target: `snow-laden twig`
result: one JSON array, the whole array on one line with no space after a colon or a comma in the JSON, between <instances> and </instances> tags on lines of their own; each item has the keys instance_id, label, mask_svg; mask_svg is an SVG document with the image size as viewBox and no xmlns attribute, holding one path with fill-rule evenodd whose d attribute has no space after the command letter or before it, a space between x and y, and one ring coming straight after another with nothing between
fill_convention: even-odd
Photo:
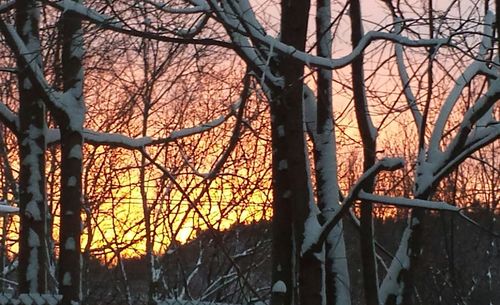
<instances>
[{"instance_id":1,"label":"snow-laden twig","mask_svg":"<svg viewBox=\"0 0 500 305\"><path fill-rule=\"evenodd\" d=\"M3 277L0 277L0 281L16 286L20 285L17 283L19 282L13 281L11 280Z\"/></svg>"},{"instance_id":2,"label":"snow-laden twig","mask_svg":"<svg viewBox=\"0 0 500 305\"><path fill-rule=\"evenodd\" d=\"M153 6L158 9L168 13L177 14L191 14L206 13L210 12L210 8L206 2L202 1L189 1L194 5L186 7L172 7L165 3L160 3L156 1L150 0L144 0L144 2L149 4Z\"/></svg>"},{"instance_id":3,"label":"snow-laden twig","mask_svg":"<svg viewBox=\"0 0 500 305\"><path fill-rule=\"evenodd\" d=\"M283 79L274 75L269 66L268 61L272 55L269 51L263 50L261 45L255 45L248 35L244 35L246 31L241 22L241 18L233 11L233 5L226 5L223 10L216 1L209 1L209 4L214 12L221 21L232 41L235 46L235 50L246 62L252 69L255 74L262 79L276 87L283 87ZM239 30L235 30L236 26ZM264 91L267 88L263 87Z\"/></svg>"},{"instance_id":4,"label":"snow-laden twig","mask_svg":"<svg viewBox=\"0 0 500 305\"><path fill-rule=\"evenodd\" d=\"M402 82L403 90L407 103L419 131L419 133L422 128L422 115L417 106L416 102L416 98L412 91L410 79L408 75L404 59L404 50L401 44L397 43L395 46L396 61L399 74L401 82ZM402 19L395 17L395 32L399 35L402 31Z\"/></svg>"},{"instance_id":5,"label":"snow-laden twig","mask_svg":"<svg viewBox=\"0 0 500 305\"><path fill-rule=\"evenodd\" d=\"M246 28L249 32L242 31L242 21L248 22L248 19L236 18L231 22L226 11L213 0L210 0L212 9L220 16L226 16L225 23L234 31L238 32L247 37L249 37L269 47L273 45L275 50L280 53L293 57L305 63L309 66L313 66L330 69L338 69L347 66L357 57L373 42L379 40L391 41L403 45L411 47L419 47L451 45L451 38L429 39L422 39L414 40L397 34L375 31L370 31L365 34L356 48L349 54L339 58L335 59L316 56L298 50L282 42L278 39L269 35L265 35L258 30L261 26L257 24L249 24Z\"/></svg>"},{"instance_id":6,"label":"snow-laden twig","mask_svg":"<svg viewBox=\"0 0 500 305\"><path fill-rule=\"evenodd\" d=\"M465 144L463 145L461 150L455 155L449 158L447 163L441 167L435 172L434 176L439 180L464 160L472 155L474 152L500 138L500 122L495 122L490 124L486 128L481 128L470 135Z\"/></svg>"},{"instance_id":7,"label":"snow-laden twig","mask_svg":"<svg viewBox=\"0 0 500 305\"><path fill-rule=\"evenodd\" d=\"M184 299L186 295L186 292L189 288L194 278L198 273L203 265L204 261L204 249L200 244L200 250L196 264L194 268L190 273L186 279L185 284L182 288L181 292L179 295L179 299ZM187 296L191 297L191 296L188 290Z\"/></svg>"},{"instance_id":8,"label":"snow-laden twig","mask_svg":"<svg viewBox=\"0 0 500 305\"><path fill-rule=\"evenodd\" d=\"M83 132L84 142L96 146L103 145L107 146L124 148L134 150L141 149L148 146L158 145L170 143L183 138L203 133L215 128L223 124L231 117L235 115L235 111L241 107L241 101L239 100L231 106L227 114L207 122L202 123L198 125L177 130L171 132L169 136L164 138L140 137L135 138L120 133L102 132L84 128ZM46 140L48 145L57 143L60 139L60 130L52 128L47 130ZM18 117L12 117L16 119Z\"/></svg>"},{"instance_id":9,"label":"snow-laden twig","mask_svg":"<svg viewBox=\"0 0 500 305\"><path fill-rule=\"evenodd\" d=\"M230 49L234 48L232 44L227 42L208 38L202 38L198 39L192 38L175 37L167 36L152 32L143 31L128 27L123 24L115 18L98 12L81 4L68 0L55 1L45 0L43 2L61 11L70 11L78 15L79 17L99 26L102 28L137 37L141 37L161 41L175 43L207 45L216 45Z\"/></svg>"},{"instance_id":10,"label":"snow-laden twig","mask_svg":"<svg viewBox=\"0 0 500 305\"><path fill-rule=\"evenodd\" d=\"M207 299L213 294L219 291L225 287L238 280L239 276L240 275L236 272L232 272L225 275L219 277L208 286L202 293L202 299Z\"/></svg>"},{"instance_id":11,"label":"snow-laden twig","mask_svg":"<svg viewBox=\"0 0 500 305\"><path fill-rule=\"evenodd\" d=\"M379 304L386 304L387 298L391 295L401 296L402 294L403 287L399 282L398 278L400 273L404 270L408 270L410 266L410 258L408 252L408 247L409 240L412 234L412 228L410 225L405 228L399 246L386 274L379 288Z\"/></svg>"},{"instance_id":12,"label":"snow-laden twig","mask_svg":"<svg viewBox=\"0 0 500 305\"><path fill-rule=\"evenodd\" d=\"M476 123L500 98L500 78L496 78L491 84L487 92L482 96L478 100L464 115L463 119L455 136L444 152L439 152L434 149L434 154L428 154L428 160L423 159L423 153L418 168L421 175L417 182L418 186L415 192L417 196L429 189L439 181L472 153L500 137L500 124L497 122L493 122L486 126L477 126Z\"/></svg>"},{"instance_id":13,"label":"snow-laden twig","mask_svg":"<svg viewBox=\"0 0 500 305\"><path fill-rule=\"evenodd\" d=\"M5 214L18 213L20 208L12 206L3 204L0 204L0 214Z\"/></svg>"},{"instance_id":14,"label":"snow-laden twig","mask_svg":"<svg viewBox=\"0 0 500 305\"><path fill-rule=\"evenodd\" d=\"M488 11L485 17L484 23L483 38L480 45L479 51L475 59L455 81L455 85L449 94L446 100L441 107L430 139L429 146L431 148L429 152L429 158L433 158L439 151L439 145L444 132L445 127L452 110L459 99L462 92L470 83L474 77L481 73L488 74L496 78L500 76L497 71L490 70L487 65L487 62L484 60L492 46L491 43L492 39L491 38L493 31L494 14L490 11Z\"/></svg>"},{"instance_id":15,"label":"snow-laden twig","mask_svg":"<svg viewBox=\"0 0 500 305\"><path fill-rule=\"evenodd\" d=\"M363 174L352 187L349 193L343 201L339 209L322 225L321 229L315 232L316 236L310 236L307 243L303 243L301 251L304 256L308 251L317 252L317 249L322 246L329 233L345 214L348 213L350 208L358 197L358 194L362 191L365 182L373 178L382 171L392 171L400 169L404 166L404 161L399 158L384 158L378 162L364 173Z\"/></svg>"},{"instance_id":16,"label":"snow-laden twig","mask_svg":"<svg viewBox=\"0 0 500 305\"><path fill-rule=\"evenodd\" d=\"M192 38L198 34L203 30L209 19L209 15L205 14L194 24L191 27L187 28L182 28L173 30L173 33L176 33L174 34L183 38Z\"/></svg>"},{"instance_id":17,"label":"snow-laden twig","mask_svg":"<svg viewBox=\"0 0 500 305\"><path fill-rule=\"evenodd\" d=\"M12 262L3 268L3 270L1 270L1 274L2 276L6 276L8 275L17 269L19 264L19 262L17 256Z\"/></svg>"},{"instance_id":18,"label":"snow-laden twig","mask_svg":"<svg viewBox=\"0 0 500 305\"><path fill-rule=\"evenodd\" d=\"M413 199L402 197L394 197L382 196L374 194L363 192L365 191L359 191L358 198L372 202L385 204L388 205L393 205L397 207L416 208L422 208L431 210L435 210L455 212L459 212L461 210L457 207L449 204L445 202L433 201L417 199Z\"/></svg>"},{"instance_id":19,"label":"snow-laden twig","mask_svg":"<svg viewBox=\"0 0 500 305\"><path fill-rule=\"evenodd\" d=\"M0 14L6 13L7 12L14 8L16 2L17 1L13 0L0 5Z\"/></svg>"},{"instance_id":20,"label":"snow-laden twig","mask_svg":"<svg viewBox=\"0 0 500 305\"><path fill-rule=\"evenodd\" d=\"M4 104L0 102L0 121L5 125L13 132L17 134L19 129L19 120L16 114L12 111Z\"/></svg>"}]
</instances>

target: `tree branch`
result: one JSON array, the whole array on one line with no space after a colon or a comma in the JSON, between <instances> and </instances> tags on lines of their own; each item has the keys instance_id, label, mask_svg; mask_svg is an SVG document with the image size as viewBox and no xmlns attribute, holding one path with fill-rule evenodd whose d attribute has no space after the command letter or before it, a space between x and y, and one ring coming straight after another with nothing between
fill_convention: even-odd
<instances>
[{"instance_id":1,"label":"tree branch","mask_svg":"<svg viewBox=\"0 0 500 305\"><path fill-rule=\"evenodd\" d=\"M384 158L378 162L364 173L358 180L351 189L349 193L343 201L339 209L334 213L330 219L328 219L315 236L309 238L310 243L304 243L302 247L302 254L303 256L311 252L317 252L327 238L328 234L344 215L349 212L349 208L353 205L359 194L362 190L366 181L373 179L376 175L382 171L392 171L403 168L404 164L404 160L397 158Z\"/></svg>"}]
</instances>

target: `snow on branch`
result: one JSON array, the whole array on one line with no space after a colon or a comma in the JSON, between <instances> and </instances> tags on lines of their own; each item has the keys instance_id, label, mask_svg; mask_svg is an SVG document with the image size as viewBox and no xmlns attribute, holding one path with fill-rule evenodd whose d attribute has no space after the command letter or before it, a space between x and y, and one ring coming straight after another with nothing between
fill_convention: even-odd
<instances>
[{"instance_id":1,"label":"snow on branch","mask_svg":"<svg viewBox=\"0 0 500 305\"><path fill-rule=\"evenodd\" d=\"M7 12L12 9L14 8L16 1L14 0L15 1L10 1L6 3L0 5L0 14L3 13Z\"/></svg>"},{"instance_id":2,"label":"snow on branch","mask_svg":"<svg viewBox=\"0 0 500 305\"><path fill-rule=\"evenodd\" d=\"M155 139L148 137L133 138L121 134L113 133L101 133L85 129L83 134L85 142L96 145L106 145L132 149L140 149L147 146L169 143L185 137L192 136L198 134L203 133L221 125L231 116L234 114L234 107L240 107L239 102L232 106L232 108L229 114L217 118L211 121L200 124L196 126L173 131L168 137Z\"/></svg>"},{"instance_id":3,"label":"snow on branch","mask_svg":"<svg viewBox=\"0 0 500 305\"><path fill-rule=\"evenodd\" d=\"M50 87L46 81L44 77L43 72L39 66L36 62L35 57L36 55L29 51L24 43L17 33L15 28L11 25L6 23L4 19L0 17L0 30L5 37L9 46L12 50L28 68L29 76L31 81L44 92L43 94L45 99L51 102L59 99L59 97L55 96L55 90Z\"/></svg>"},{"instance_id":4,"label":"snow on branch","mask_svg":"<svg viewBox=\"0 0 500 305\"><path fill-rule=\"evenodd\" d=\"M118 133L111 133L95 131L90 129L83 129L83 135L85 143L97 146L101 145L105 145L113 147L118 147L135 150L136 149L141 149L148 146L170 143L185 137L187 137L206 132L221 125L236 113L236 109L241 108L240 100L230 107L230 111L225 115L212 120L211 121L202 123L196 126L186 128L172 131L168 137L162 138L141 137L137 138ZM46 140L48 145L57 143L60 139L60 130L51 128L47 131Z\"/></svg>"},{"instance_id":5,"label":"snow on branch","mask_svg":"<svg viewBox=\"0 0 500 305\"><path fill-rule=\"evenodd\" d=\"M331 69L336 69L344 67L348 65L357 57L373 42L377 40L386 40L412 47L423 47L432 46L437 47L451 44L451 38L431 39L423 39L413 40L398 34L375 31L371 31L365 34L358 44L350 54L336 59L327 58L313 55L298 50L282 42L278 39L261 32L261 26L254 19L246 18L236 18L234 11L232 16L228 16L226 10L219 6L215 0L211 0L211 8L220 16L225 16L224 21L226 27L230 27L233 31L238 32L252 40L273 48L278 52L292 57L303 62L309 66ZM248 5L245 9L247 15L251 15L247 12L252 9ZM243 23L249 23L243 27Z\"/></svg>"},{"instance_id":6,"label":"snow on branch","mask_svg":"<svg viewBox=\"0 0 500 305\"><path fill-rule=\"evenodd\" d=\"M427 200L404 198L406 197L394 197L382 196L361 191L358 195L358 199L366 200L372 202L380 203L389 205L393 205L397 207L418 208L423 208L433 210L457 212L461 210L457 207L449 204L445 202L431 201Z\"/></svg>"},{"instance_id":7,"label":"snow on branch","mask_svg":"<svg viewBox=\"0 0 500 305\"><path fill-rule=\"evenodd\" d=\"M4 199L0 199L0 214L18 213L19 212L19 208L18 207L10 206L7 201L7 200Z\"/></svg>"},{"instance_id":8,"label":"snow on branch","mask_svg":"<svg viewBox=\"0 0 500 305\"><path fill-rule=\"evenodd\" d=\"M350 54L337 59L324 58L311 55L297 50L289 46L283 45L277 45L275 49L302 61L311 66L324 67L322 68L336 69L344 67L348 65L357 57L373 42L379 40L385 40L395 42L405 46L416 47L420 47L433 46L437 47L450 44L450 39L446 38L438 39L426 39L414 40L397 34L374 31L370 31L365 34L359 43Z\"/></svg>"},{"instance_id":9,"label":"snow on branch","mask_svg":"<svg viewBox=\"0 0 500 305\"><path fill-rule=\"evenodd\" d=\"M9 109L5 104L1 103L0 104L0 121L4 124L13 132L17 134L17 133L19 129L19 120L16 114Z\"/></svg>"},{"instance_id":10,"label":"snow on branch","mask_svg":"<svg viewBox=\"0 0 500 305\"><path fill-rule=\"evenodd\" d=\"M422 115L417 106L416 98L411 88L410 83L410 78L408 74L404 59L404 50L401 44L397 43L395 46L396 61L400 79L402 83L403 87L403 92L406 98L407 103L409 107L417 127L419 133L422 128L422 122L423 120ZM395 32L399 34L402 32L402 21L399 17L395 17Z\"/></svg>"},{"instance_id":11,"label":"snow on branch","mask_svg":"<svg viewBox=\"0 0 500 305\"><path fill-rule=\"evenodd\" d=\"M245 24L242 24L242 17L238 18L238 14L234 11L234 5L230 5L226 3L225 7L221 8L216 1L210 1L210 6L222 23L235 46L234 48L238 55L244 59L247 64L251 67L256 76L261 78L261 82L262 88L266 91L266 84L269 83L276 87L282 87L284 84L283 79L274 75L269 66L271 57L273 56L273 45L270 46L268 50L263 50L262 45L258 45L246 32L252 30L247 28ZM251 20L256 20L255 17L248 17L248 12L244 15Z\"/></svg>"},{"instance_id":12,"label":"snow on branch","mask_svg":"<svg viewBox=\"0 0 500 305\"><path fill-rule=\"evenodd\" d=\"M63 0L59 1L43 1L46 3L53 7L54 7L64 12L70 12L75 13L81 16L94 21L102 25L106 25L118 27L122 27L124 25L120 21L115 18L102 14L79 3L71 0Z\"/></svg>"},{"instance_id":13,"label":"snow on branch","mask_svg":"<svg viewBox=\"0 0 500 305\"><path fill-rule=\"evenodd\" d=\"M398 296L402 295L403 286L399 282L399 275L402 270L408 270L410 266L410 258L407 251L410 239L412 235L412 230L411 226L407 226L404 231L398 248L385 277L384 278L379 288L379 304L386 304L387 299L391 295Z\"/></svg>"},{"instance_id":14,"label":"snow on branch","mask_svg":"<svg viewBox=\"0 0 500 305\"><path fill-rule=\"evenodd\" d=\"M160 139L153 141L154 145L156 141L163 142L166 140L171 141L188 136L196 134L202 133L220 125L227 120L228 116L221 116L209 122L203 123L199 125L192 127L187 128L178 130L172 132L168 138L164 139ZM231 114L232 116L232 111Z\"/></svg>"},{"instance_id":15,"label":"snow on branch","mask_svg":"<svg viewBox=\"0 0 500 305\"><path fill-rule=\"evenodd\" d=\"M168 13L179 14L188 14L207 13L211 10L206 2L197 0L198 1L188 1L194 5L190 7L171 7L166 4L168 3L160 3L156 1L150 0L144 0L144 2L150 4L156 8Z\"/></svg>"},{"instance_id":16,"label":"snow on branch","mask_svg":"<svg viewBox=\"0 0 500 305\"><path fill-rule=\"evenodd\" d=\"M459 129L456 135L444 153L445 159L449 159L461 151L468 138L470 133L475 129L480 129L485 127L477 126L473 127L477 122L500 98L500 78L497 78L496 80L490 83L490 87L484 95L480 97L476 103L472 107L467 110L459 127Z\"/></svg>"},{"instance_id":17,"label":"snow on branch","mask_svg":"<svg viewBox=\"0 0 500 305\"><path fill-rule=\"evenodd\" d=\"M481 118L500 98L500 77L491 82L488 90L472 107L467 110L459 127L457 133L446 148L444 152L439 152L434 146L429 147L434 150L432 155L429 151L428 160L421 160L419 166L420 178L418 184L417 193L421 193L434 185L459 164L477 150L492 142L500 137L500 124L497 122L492 122L485 126L479 126L476 124Z\"/></svg>"},{"instance_id":18,"label":"snow on branch","mask_svg":"<svg viewBox=\"0 0 500 305\"><path fill-rule=\"evenodd\" d=\"M329 233L346 213L348 213L350 208L353 204L364 187L365 183L373 178L382 171L394 171L403 168L404 164L404 160L397 158L384 158L368 169L357 181L351 188L350 192L344 199L339 209L322 225L320 229L314 232L310 232L308 233L315 236L309 236L303 240L308 242L303 243L301 251L302 255L305 255L309 252L317 252L323 244Z\"/></svg>"},{"instance_id":19,"label":"snow on branch","mask_svg":"<svg viewBox=\"0 0 500 305\"><path fill-rule=\"evenodd\" d=\"M144 31L131 28L126 26L112 17L99 13L84 5L70 0L52 1L48 0L44 0L45 3L59 10L67 12L69 11L77 15L81 18L102 28L137 37L141 37L165 42L190 44L209 45L214 45L232 49L234 46L230 43L213 39L206 38L194 39L196 38L173 37L165 36L157 33Z\"/></svg>"},{"instance_id":20,"label":"snow on branch","mask_svg":"<svg viewBox=\"0 0 500 305\"><path fill-rule=\"evenodd\" d=\"M175 35L185 38L192 38L198 34L203 30L209 19L209 15L205 14L193 25L190 27L186 28L182 28L174 30Z\"/></svg>"},{"instance_id":21,"label":"snow on branch","mask_svg":"<svg viewBox=\"0 0 500 305\"><path fill-rule=\"evenodd\" d=\"M0 30L5 37L9 46L18 57L22 63L26 68L30 80L37 90L40 96L47 106L58 112L63 113L68 121L70 126L77 131L83 124L84 116L78 105L78 101L70 94L60 92L51 87L46 80L43 72L40 66L37 64L36 55L29 51L25 44L19 36L14 26L6 23L3 18L0 18Z\"/></svg>"},{"instance_id":22,"label":"snow on branch","mask_svg":"<svg viewBox=\"0 0 500 305\"><path fill-rule=\"evenodd\" d=\"M18 213L19 212L19 208L11 206L5 205L0 205L0 214Z\"/></svg>"},{"instance_id":23,"label":"snow on branch","mask_svg":"<svg viewBox=\"0 0 500 305\"><path fill-rule=\"evenodd\" d=\"M476 130L470 135L465 144L457 154L451 155L445 164L435 171L434 176L436 181L438 181L453 169L464 160L472 155L473 153L496 140L500 139L500 122L494 122L483 128L475 128Z\"/></svg>"},{"instance_id":24,"label":"snow on branch","mask_svg":"<svg viewBox=\"0 0 500 305\"><path fill-rule=\"evenodd\" d=\"M498 71L494 71L488 68L485 58L492 47L491 40L492 42L494 14L490 11L488 11L485 17L485 23L483 33L483 38L481 42L478 54L476 58L455 81L455 85L450 92L441 108L432 133L429 145L430 149L430 159L439 151L439 143L443 135L446 124L451 113L455 105L458 101L462 92L478 74L484 74L489 76L492 78L499 78Z\"/></svg>"},{"instance_id":25,"label":"snow on branch","mask_svg":"<svg viewBox=\"0 0 500 305\"><path fill-rule=\"evenodd\" d=\"M129 149L140 149L144 147L149 146L169 143L187 137L206 132L221 125L225 122L232 116L236 115L236 111L242 107L240 99L231 106L230 110L227 114L207 122L202 123L196 126L186 128L173 131L168 137L155 139L150 137L142 137L136 138L118 133L111 133L95 131L90 129L83 129L83 136L86 143L94 145L106 145L114 147L119 147ZM19 129L19 121L18 116L2 103L0 103L0 121L6 125L12 132L17 133ZM55 144L60 141L60 130L55 128L47 129L46 138L47 145Z\"/></svg>"}]
</instances>

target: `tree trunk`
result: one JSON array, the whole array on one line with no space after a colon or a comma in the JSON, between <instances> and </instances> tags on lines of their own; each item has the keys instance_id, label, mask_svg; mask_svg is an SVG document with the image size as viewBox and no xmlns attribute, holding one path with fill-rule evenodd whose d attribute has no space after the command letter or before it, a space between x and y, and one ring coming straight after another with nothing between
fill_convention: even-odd
<instances>
[{"instance_id":1,"label":"tree trunk","mask_svg":"<svg viewBox=\"0 0 500 305\"><path fill-rule=\"evenodd\" d=\"M309 268L314 259L307 258L300 261L300 249L304 232L304 221L309 215L309 206L311 197L308 178L308 167L303 127L303 86L304 64L288 56L283 56L278 59L278 70L284 79L284 86L281 92L274 92L274 98L271 104L273 160L273 247L272 298L271 303L275 305L282 304L290 305L299 303L299 286L300 282L300 304L321 304L321 294L317 292L318 286L305 278L318 280L306 273L317 268ZM305 50L308 14L310 5L309 1L299 1L283 0L281 4L282 11L281 32L283 42L292 46L299 50ZM298 281L299 270L302 272Z\"/></svg>"},{"instance_id":2,"label":"tree trunk","mask_svg":"<svg viewBox=\"0 0 500 305\"><path fill-rule=\"evenodd\" d=\"M18 139L20 160L19 187L20 227L19 270L19 293L46 293L47 287L47 220L46 216L47 212L45 190L45 132L46 128L45 115L45 107L36 90L29 80L25 65L19 59L18 63L19 97L20 102L19 111L20 130ZM41 66L42 62L40 51L40 44L38 34L39 10L37 1L29 0L16 1L16 25L19 34L29 51L36 55L37 64Z\"/></svg>"},{"instance_id":3,"label":"tree trunk","mask_svg":"<svg viewBox=\"0 0 500 305\"><path fill-rule=\"evenodd\" d=\"M146 239L146 260L148 279L148 305L156 305L158 297L158 279L156 273L155 255L153 247L154 245L154 238L151 221L151 209L148 201L146 181L146 160L145 156L141 156L139 172L139 176L140 190L144 220ZM142 135L144 138L147 134L148 121L150 110L150 96L144 96L144 103L142 127ZM145 72L147 76L147 66Z\"/></svg>"},{"instance_id":4,"label":"tree trunk","mask_svg":"<svg viewBox=\"0 0 500 305\"><path fill-rule=\"evenodd\" d=\"M69 304L80 303L81 295L81 246L80 242L81 232L82 168L82 150L83 140L82 133L84 113L83 88L83 68L82 64L83 52L83 34L80 18L69 12L64 12L62 16L62 36L63 40L62 63L63 88L68 97L65 102L71 110L67 113L57 115L56 119L61 131L61 208L59 274L58 272L59 290L63 297L60 304Z\"/></svg>"},{"instance_id":5,"label":"tree trunk","mask_svg":"<svg viewBox=\"0 0 500 305\"><path fill-rule=\"evenodd\" d=\"M334 212L339 208L339 191L338 186L335 131L332 104L332 71L325 69L318 69L317 78L317 107L316 130L314 150L318 204L321 210L323 219L329 219ZM325 282L326 304L330 305L337 304L347 305L351 303L349 290L350 284L342 223L341 220L329 234L325 244ZM331 18L331 7L330 0L319 0L317 4L316 25L317 49L318 55L327 58L331 58L331 32L330 28Z\"/></svg>"},{"instance_id":6,"label":"tree trunk","mask_svg":"<svg viewBox=\"0 0 500 305\"><path fill-rule=\"evenodd\" d=\"M371 120L367 103L364 80L363 56L362 54L352 61L352 70L353 92L357 122L363 145L363 172L374 166L376 159L376 131ZM365 201L361 201L360 230L360 236L363 271L363 280L366 304L369 305L378 305L378 283L374 243L374 238L372 214L372 203ZM363 31L360 4L358 0L352 0L350 6L351 28L351 37L353 49L357 46L363 36ZM374 186L374 177L365 183L363 190L368 193L373 192Z\"/></svg>"}]
</instances>

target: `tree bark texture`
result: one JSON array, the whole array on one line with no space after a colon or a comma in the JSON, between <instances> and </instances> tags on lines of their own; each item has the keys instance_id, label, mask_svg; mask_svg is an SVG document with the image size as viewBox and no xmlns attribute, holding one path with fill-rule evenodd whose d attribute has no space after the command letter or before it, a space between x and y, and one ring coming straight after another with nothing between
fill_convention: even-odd
<instances>
[{"instance_id":1,"label":"tree bark texture","mask_svg":"<svg viewBox=\"0 0 500 305\"><path fill-rule=\"evenodd\" d=\"M278 60L278 71L285 81L282 90L274 92L274 96L271 104L273 161L273 258L272 283L273 288L271 304L321 304L321 294L315 294L316 284L309 282L319 280L306 271L317 270L317 266L308 269L315 260L311 258L300 261L300 248L304 231L304 222L309 213L310 195L308 176L308 164L306 160L306 152L303 125L303 85L304 67L303 63L288 56L281 56ZM283 0L281 4L282 12L281 29L282 41L300 50L305 50L308 15L310 4L307 0L299 1ZM308 291L309 285L314 285L314 289Z\"/></svg>"},{"instance_id":2,"label":"tree bark texture","mask_svg":"<svg viewBox=\"0 0 500 305\"><path fill-rule=\"evenodd\" d=\"M339 195L337 171L336 142L333 113L332 94L332 71L327 69L318 69L317 76L317 117L316 136L314 150L318 206L321 210L323 219L329 219L334 212L339 208ZM330 232L325 243L325 284L326 304L350 304L349 278L342 220ZM330 28L331 18L331 5L330 0L318 0L317 5L316 23L317 55L330 59L332 55L332 36Z\"/></svg>"},{"instance_id":3,"label":"tree bark texture","mask_svg":"<svg viewBox=\"0 0 500 305\"><path fill-rule=\"evenodd\" d=\"M61 196L60 209L61 217L59 271L58 269L59 290L63 297L61 303L67 305L75 303L79 304L81 300L81 246L80 242L81 232L82 168L82 151L83 139L82 134L84 110L83 91L83 35L80 18L69 12L64 12L61 18L63 47L62 54L63 90L70 97L63 102L68 103L69 112L57 115L56 119L61 131Z\"/></svg>"},{"instance_id":4,"label":"tree bark texture","mask_svg":"<svg viewBox=\"0 0 500 305\"><path fill-rule=\"evenodd\" d=\"M371 120L366 97L363 62L364 58L362 54L352 61L352 75L355 110L358 127L363 145L363 170L366 171L374 165L376 160L376 131ZM372 203L365 201L361 201L360 212L360 236L363 270L363 281L366 305L378 305L378 283L374 243L374 238L372 212ZM358 45L363 35L363 31L360 2L359 0L351 0L350 6L351 28L351 40L354 49ZM373 192L375 179L369 179L364 185L363 190L368 193Z\"/></svg>"},{"instance_id":5,"label":"tree bark texture","mask_svg":"<svg viewBox=\"0 0 500 305\"><path fill-rule=\"evenodd\" d=\"M20 129L18 138L20 162L19 185L20 227L19 270L18 279L20 293L46 293L47 287L47 214L45 188L45 132L46 128L45 115L45 107L39 95L29 79L26 66L18 59L19 107L19 113ZM39 32L39 9L37 1L29 0L16 1L16 25L18 33L30 52L36 56L37 65L43 66L40 50Z\"/></svg>"}]
</instances>

